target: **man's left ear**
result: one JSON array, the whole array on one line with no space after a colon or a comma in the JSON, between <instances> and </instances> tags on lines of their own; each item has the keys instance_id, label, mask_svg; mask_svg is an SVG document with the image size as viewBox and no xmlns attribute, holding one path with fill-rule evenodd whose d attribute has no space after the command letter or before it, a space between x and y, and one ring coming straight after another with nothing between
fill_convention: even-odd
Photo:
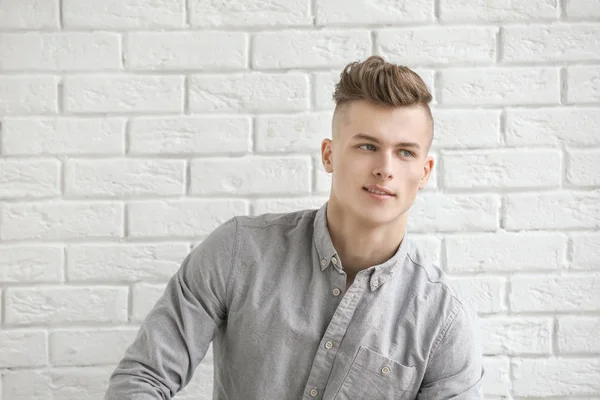
<instances>
[{"instance_id":1,"label":"man's left ear","mask_svg":"<svg viewBox=\"0 0 600 400\"><path fill-rule=\"evenodd\" d=\"M432 156L428 156L424 164L422 177L419 183L419 190L424 188L433 170L435 162Z\"/></svg>"}]
</instances>

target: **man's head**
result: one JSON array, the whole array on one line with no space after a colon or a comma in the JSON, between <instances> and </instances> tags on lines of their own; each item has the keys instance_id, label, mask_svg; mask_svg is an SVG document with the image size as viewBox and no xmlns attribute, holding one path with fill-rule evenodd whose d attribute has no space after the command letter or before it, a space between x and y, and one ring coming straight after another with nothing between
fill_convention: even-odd
<instances>
[{"instance_id":1,"label":"man's head","mask_svg":"<svg viewBox=\"0 0 600 400\"><path fill-rule=\"evenodd\" d=\"M327 172L332 173L331 201L341 210L351 213L370 224L380 224L391 223L403 217L414 202L417 192L426 184L433 166L433 159L428 154L433 136L433 121L429 105L432 97L423 80L409 68L386 62L380 57L373 56L362 62L350 63L342 72L333 96L336 103L332 126L332 140L326 138L321 145L323 164Z\"/></svg>"}]
</instances>

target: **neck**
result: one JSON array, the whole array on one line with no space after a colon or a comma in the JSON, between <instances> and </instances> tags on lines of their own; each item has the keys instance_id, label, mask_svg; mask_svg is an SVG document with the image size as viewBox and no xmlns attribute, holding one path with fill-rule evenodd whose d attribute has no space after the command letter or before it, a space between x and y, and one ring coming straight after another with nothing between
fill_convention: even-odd
<instances>
[{"instance_id":1,"label":"neck","mask_svg":"<svg viewBox=\"0 0 600 400\"><path fill-rule=\"evenodd\" d=\"M334 246L341 260L343 268L349 276L353 276L359 271L384 262L391 258L397 250L404 237L406 225L406 213L396 220L383 224L375 224L365 220L342 209L336 201L329 201L327 208L327 227Z\"/></svg>"}]
</instances>

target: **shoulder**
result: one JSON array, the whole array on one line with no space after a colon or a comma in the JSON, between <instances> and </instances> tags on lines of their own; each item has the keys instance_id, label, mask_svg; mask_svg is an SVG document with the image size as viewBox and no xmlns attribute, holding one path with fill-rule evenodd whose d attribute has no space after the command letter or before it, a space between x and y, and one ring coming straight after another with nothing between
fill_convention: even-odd
<instances>
[{"instance_id":1,"label":"shoulder","mask_svg":"<svg viewBox=\"0 0 600 400\"><path fill-rule=\"evenodd\" d=\"M438 338L434 347L447 335L450 330L464 334L467 332L472 332L478 328L478 318L476 313L469 301L460 292L456 290L450 278L442 268L428 260L432 259L426 255L415 243L411 242L407 254L407 263L412 268L415 281L420 283L415 286L420 288L420 295L435 299L434 311L434 315L440 327Z\"/></svg>"},{"instance_id":2,"label":"shoulder","mask_svg":"<svg viewBox=\"0 0 600 400\"><path fill-rule=\"evenodd\" d=\"M430 290L437 292L450 300L462 303L463 301L460 294L456 291L451 282L450 278L440 266L431 261L432 257L425 253L414 240L409 240L407 246L406 265L411 273L411 277L415 280L417 284L427 287Z\"/></svg>"},{"instance_id":3,"label":"shoulder","mask_svg":"<svg viewBox=\"0 0 600 400\"><path fill-rule=\"evenodd\" d=\"M235 217L236 221L240 228L253 229L257 229L273 227L281 227L281 229L285 229L285 227L294 227L300 224L312 223L318 210L307 209L298 211L285 213L269 213L256 216L241 216Z\"/></svg>"},{"instance_id":4,"label":"shoulder","mask_svg":"<svg viewBox=\"0 0 600 400\"><path fill-rule=\"evenodd\" d=\"M435 304L431 304L436 310L438 321L448 321L453 319L459 314L474 316L474 311L468 299L465 298L460 291L456 290L455 286L450 277L440 266L431 261L432 257L428 256L414 241L410 241L407 247L407 254L405 266L408 269L412 287L413 287L417 296Z\"/></svg>"}]
</instances>

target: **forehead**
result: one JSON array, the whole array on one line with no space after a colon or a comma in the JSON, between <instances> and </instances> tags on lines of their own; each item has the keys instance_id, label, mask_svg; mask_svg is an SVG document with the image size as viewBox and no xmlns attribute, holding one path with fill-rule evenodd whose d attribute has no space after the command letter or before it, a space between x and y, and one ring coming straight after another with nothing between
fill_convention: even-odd
<instances>
[{"instance_id":1,"label":"forehead","mask_svg":"<svg viewBox=\"0 0 600 400\"><path fill-rule=\"evenodd\" d=\"M346 140L350 140L356 133L364 133L377 138L384 142L411 141L416 141L424 145L428 142L432 128L428 111L422 106L393 107L376 105L363 101L356 101L345 105L340 111L340 132Z\"/></svg>"}]
</instances>

